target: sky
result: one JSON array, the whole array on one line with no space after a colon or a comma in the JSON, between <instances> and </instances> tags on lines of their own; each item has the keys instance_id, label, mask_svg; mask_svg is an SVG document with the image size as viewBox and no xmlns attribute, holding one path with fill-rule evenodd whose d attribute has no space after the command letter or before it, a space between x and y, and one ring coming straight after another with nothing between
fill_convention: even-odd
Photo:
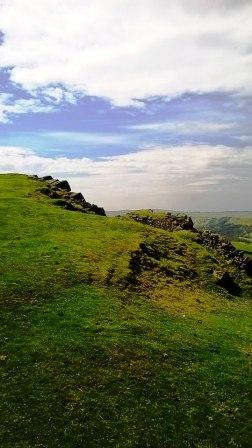
<instances>
[{"instance_id":1,"label":"sky","mask_svg":"<svg viewBox=\"0 0 252 448\"><path fill-rule=\"evenodd\" d=\"M15 172L44 175L68 179L73 190L82 192L87 201L103 206L106 210L147 208L158 208L195 211L251 210L252 156L252 0L35 0L0 0L0 173Z\"/></svg>"}]
</instances>

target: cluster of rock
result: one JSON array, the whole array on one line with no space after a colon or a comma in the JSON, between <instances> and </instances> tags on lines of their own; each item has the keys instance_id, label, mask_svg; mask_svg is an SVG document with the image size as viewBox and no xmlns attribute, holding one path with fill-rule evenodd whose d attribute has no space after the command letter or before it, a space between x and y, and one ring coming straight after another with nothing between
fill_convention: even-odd
<instances>
[{"instance_id":1,"label":"cluster of rock","mask_svg":"<svg viewBox=\"0 0 252 448\"><path fill-rule=\"evenodd\" d=\"M138 249L131 253L131 257L129 263L129 272L126 281L132 285L137 285L139 282L139 275L144 271L155 271L155 276L162 274L166 277L171 277L176 280L195 279L198 275L196 271L191 267L185 265L181 262L175 267L165 265L162 260L169 260L169 249L163 247L163 243L161 241L161 248L159 244L151 243L141 242ZM182 242L176 249L176 255L181 254L185 246Z\"/></svg>"},{"instance_id":2,"label":"cluster of rock","mask_svg":"<svg viewBox=\"0 0 252 448\"><path fill-rule=\"evenodd\" d=\"M29 176L29 178L43 182L43 186L40 190L41 193L51 198L51 199L55 199L54 203L68 210L77 211L84 213L92 213L103 216L106 216L104 209L94 204L91 204L87 202L81 193L72 192L68 181L55 179L51 176L47 176L39 177L37 175Z\"/></svg>"},{"instance_id":3,"label":"cluster of rock","mask_svg":"<svg viewBox=\"0 0 252 448\"><path fill-rule=\"evenodd\" d=\"M239 268L245 271L248 275L252 276L252 259L245 256L244 252L238 250L227 240L218 234L215 234L208 230L204 231L197 231L197 241L198 243L215 250L229 260Z\"/></svg>"},{"instance_id":4,"label":"cluster of rock","mask_svg":"<svg viewBox=\"0 0 252 448\"><path fill-rule=\"evenodd\" d=\"M220 270L215 270L213 273L215 280L216 284L227 290L230 293L234 295L240 295L242 290L241 290L240 286L236 283L230 275L229 272Z\"/></svg>"},{"instance_id":5,"label":"cluster of rock","mask_svg":"<svg viewBox=\"0 0 252 448\"><path fill-rule=\"evenodd\" d=\"M127 215L138 222L162 229L171 231L182 230L188 230L197 234L196 242L217 251L240 269L244 270L248 275L252 276L252 259L245 256L244 252L236 249L229 241L217 234L215 234L209 231L200 231L195 228L192 219L186 215L173 215L168 212L163 216L159 216L151 213L147 216L141 216L141 214L132 212Z\"/></svg>"},{"instance_id":6,"label":"cluster of rock","mask_svg":"<svg viewBox=\"0 0 252 448\"><path fill-rule=\"evenodd\" d=\"M184 230L197 231L194 228L192 219L186 215L172 215L169 211L164 216L160 216L153 214L154 215L142 216L133 212L127 214L133 219L138 222L152 226L158 228L171 231L178 230Z\"/></svg>"}]
</instances>

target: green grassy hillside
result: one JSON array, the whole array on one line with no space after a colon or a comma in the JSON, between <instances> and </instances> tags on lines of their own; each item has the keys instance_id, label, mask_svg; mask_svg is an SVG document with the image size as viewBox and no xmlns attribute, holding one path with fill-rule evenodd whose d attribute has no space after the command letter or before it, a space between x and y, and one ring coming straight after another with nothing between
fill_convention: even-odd
<instances>
[{"instance_id":1,"label":"green grassy hillside","mask_svg":"<svg viewBox=\"0 0 252 448\"><path fill-rule=\"evenodd\" d=\"M193 233L186 231L170 232L145 226L127 218L111 218L69 211L57 207L52 200L40 194L41 183L20 175L0 175L1 295L0 348L0 446L6 448L55 447L142 448L193 447L198 448L249 447L248 417L249 397L249 328L250 318L249 295L250 280L217 254L197 244ZM242 289L242 293L237 297L216 285L212 271L221 268L228 269ZM159 256L139 255L143 245Z\"/></svg>"}]
</instances>

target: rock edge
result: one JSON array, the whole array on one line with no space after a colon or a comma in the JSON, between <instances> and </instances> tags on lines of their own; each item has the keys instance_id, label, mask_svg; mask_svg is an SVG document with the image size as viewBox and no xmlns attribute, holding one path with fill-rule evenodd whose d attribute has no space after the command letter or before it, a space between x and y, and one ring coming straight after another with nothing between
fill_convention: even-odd
<instances>
[{"instance_id":1,"label":"rock edge","mask_svg":"<svg viewBox=\"0 0 252 448\"><path fill-rule=\"evenodd\" d=\"M68 210L77 211L83 213L91 213L96 214L102 216L106 216L104 208L96 206L98 205L88 203L83 196L81 192L76 193L76 192L71 191L71 188L67 180L61 180L55 179L51 176L47 176L39 177L36 175L31 175L27 177L33 180L41 181L43 185L40 191L43 194L54 200L54 204L59 206Z\"/></svg>"}]
</instances>

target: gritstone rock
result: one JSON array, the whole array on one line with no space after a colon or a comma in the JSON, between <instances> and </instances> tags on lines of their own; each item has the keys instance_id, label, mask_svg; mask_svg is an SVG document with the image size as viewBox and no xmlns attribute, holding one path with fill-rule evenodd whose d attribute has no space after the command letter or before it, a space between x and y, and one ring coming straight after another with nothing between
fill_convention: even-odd
<instances>
[{"instance_id":1,"label":"gritstone rock","mask_svg":"<svg viewBox=\"0 0 252 448\"><path fill-rule=\"evenodd\" d=\"M241 291L240 288L234 281L230 275L227 271L214 271L213 275L214 275L217 286L218 285L224 288L225 289L230 293L235 295L239 295Z\"/></svg>"},{"instance_id":2,"label":"gritstone rock","mask_svg":"<svg viewBox=\"0 0 252 448\"><path fill-rule=\"evenodd\" d=\"M81 192L72 192L69 184L66 180L62 180L54 179L50 176L43 176L45 177L38 179L45 183L43 187L40 190L41 193L55 200L54 204L64 208L68 210L77 211L83 213L93 213L102 216L107 216L103 208L96 205L88 203L83 196Z\"/></svg>"}]
</instances>

